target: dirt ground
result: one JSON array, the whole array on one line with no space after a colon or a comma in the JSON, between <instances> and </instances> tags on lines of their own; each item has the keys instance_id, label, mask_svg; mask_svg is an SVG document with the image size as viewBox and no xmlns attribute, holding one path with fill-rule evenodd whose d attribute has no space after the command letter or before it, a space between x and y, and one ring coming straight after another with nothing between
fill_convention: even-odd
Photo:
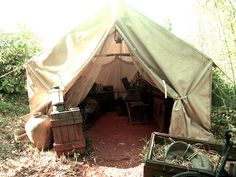
<instances>
[{"instance_id":1,"label":"dirt ground","mask_svg":"<svg viewBox=\"0 0 236 177\"><path fill-rule=\"evenodd\" d=\"M86 131L86 135L91 138L93 146L94 152L94 157L93 161L96 168L102 170L104 175L111 176L143 176L143 153L148 140L149 140L150 136L153 131L157 131L157 127L155 123L136 124L134 125L130 124L128 120L128 116L118 116L118 112L107 112L106 114L98 118L95 123L91 128Z\"/></svg>"},{"instance_id":2,"label":"dirt ground","mask_svg":"<svg viewBox=\"0 0 236 177\"><path fill-rule=\"evenodd\" d=\"M128 116L118 116L116 112L109 112L97 119L96 123L85 133L91 138L93 144L94 152L96 156L96 162L98 165L111 167L126 168L134 167L140 164L141 158L141 154L146 144L149 139L152 132L156 130L156 125L151 123L147 124L141 124L133 125L128 122Z\"/></svg>"},{"instance_id":3,"label":"dirt ground","mask_svg":"<svg viewBox=\"0 0 236 177\"><path fill-rule=\"evenodd\" d=\"M75 156L67 159L65 156L57 157L54 149L47 151L38 151L31 143L15 142L13 134L14 130L14 126L0 126L0 141L1 145L0 150L0 176L7 177L20 177L24 176L41 177L70 177L74 176L89 177L143 177L143 155L142 155L144 148L148 141L152 132L157 130L156 123L151 123L132 125L128 122L128 116L118 116L118 112L108 112L97 118L93 125L84 132L92 144L92 151L90 155L82 158L79 156Z\"/></svg>"}]
</instances>

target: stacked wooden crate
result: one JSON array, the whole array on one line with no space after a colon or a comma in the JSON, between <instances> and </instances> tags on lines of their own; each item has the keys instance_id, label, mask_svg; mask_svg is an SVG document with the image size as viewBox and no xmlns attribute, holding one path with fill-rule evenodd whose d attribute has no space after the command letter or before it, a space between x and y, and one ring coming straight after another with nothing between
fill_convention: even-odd
<instances>
[{"instance_id":1,"label":"stacked wooden crate","mask_svg":"<svg viewBox=\"0 0 236 177\"><path fill-rule=\"evenodd\" d=\"M69 155L75 152L78 153L83 154L85 150L85 146L86 146L82 128L82 117L79 110L74 110L72 111L66 111L54 113L51 114L52 119L51 121L53 133L54 141L54 147L56 152L58 156L61 156L62 154Z\"/></svg>"}]
</instances>

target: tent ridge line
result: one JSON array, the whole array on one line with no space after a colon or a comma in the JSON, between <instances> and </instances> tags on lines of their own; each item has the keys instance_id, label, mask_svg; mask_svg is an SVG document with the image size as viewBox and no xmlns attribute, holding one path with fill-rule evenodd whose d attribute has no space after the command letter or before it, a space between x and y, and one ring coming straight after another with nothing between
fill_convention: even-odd
<instances>
[{"instance_id":1,"label":"tent ridge line","mask_svg":"<svg viewBox=\"0 0 236 177\"><path fill-rule=\"evenodd\" d=\"M129 57L132 56L128 53L109 53L111 54L106 54L102 55L104 54L99 55L95 55L95 57L104 57L117 56L125 56Z\"/></svg>"}]
</instances>

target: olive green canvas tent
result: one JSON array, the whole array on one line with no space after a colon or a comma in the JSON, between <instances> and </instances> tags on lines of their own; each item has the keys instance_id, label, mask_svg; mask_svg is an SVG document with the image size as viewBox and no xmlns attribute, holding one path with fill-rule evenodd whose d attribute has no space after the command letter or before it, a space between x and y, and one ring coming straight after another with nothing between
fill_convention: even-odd
<instances>
[{"instance_id":1,"label":"olive green canvas tent","mask_svg":"<svg viewBox=\"0 0 236 177\"><path fill-rule=\"evenodd\" d=\"M56 84L60 84L64 87L65 105L68 107L75 107L86 97L94 82L106 85L112 85L117 93L124 91L121 80L125 75L130 80L138 70L146 80L165 94L174 99L174 103L172 111L169 133L182 136L201 139L210 139L212 135L209 131L211 127L211 118L210 120L211 104L212 60L184 41L178 38L168 31L127 5L122 4L119 11L115 16L111 6L105 7L98 13L63 36L59 42L53 47L40 53L25 64L27 75L27 84L31 114L36 111L42 111L48 114L48 105L50 104L49 93L51 87ZM123 41L118 43L114 40L117 34L121 35Z\"/></svg>"}]
</instances>

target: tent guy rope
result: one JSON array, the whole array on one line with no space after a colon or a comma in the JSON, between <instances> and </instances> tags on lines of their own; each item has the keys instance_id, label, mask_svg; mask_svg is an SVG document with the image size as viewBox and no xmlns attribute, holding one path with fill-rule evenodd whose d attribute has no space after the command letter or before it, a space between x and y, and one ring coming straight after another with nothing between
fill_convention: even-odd
<instances>
[{"instance_id":1,"label":"tent guy rope","mask_svg":"<svg viewBox=\"0 0 236 177\"><path fill-rule=\"evenodd\" d=\"M14 69L0 76L0 79L7 76L8 75L16 71L17 70L21 69L23 66L22 64L21 66L17 67Z\"/></svg>"}]
</instances>

